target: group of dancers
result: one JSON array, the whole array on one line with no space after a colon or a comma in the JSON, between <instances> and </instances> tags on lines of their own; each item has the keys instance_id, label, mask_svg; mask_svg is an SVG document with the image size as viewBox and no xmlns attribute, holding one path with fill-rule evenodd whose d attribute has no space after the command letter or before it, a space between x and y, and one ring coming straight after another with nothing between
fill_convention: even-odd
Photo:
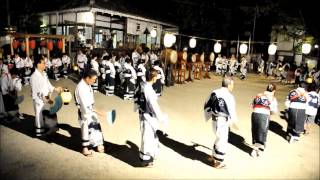
<instances>
[{"instance_id":1,"label":"group of dancers","mask_svg":"<svg viewBox=\"0 0 320 180\"><path fill-rule=\"evenodd\" d=\"M139 114L141 134L141 144L139 157L143 166L152 166L159 152L159 144L157 132L159 126L158 122L167 123L168 118L161 110L157 100L161 93L161 87L163 83L163 71L159 68L158 59L151 59L137 52L132 52L132 57L124 56L119 59L105 52L100 58L98 55L93 54L88 67L88 60L80 50L76 61L82 78L75 89L75 99L78 110L78 120L81 128L82 152L85 156L93 156L92 148L94 148L99 152L104 152L103 136L99 119L107 114L94 108L94 98L93 94L98 86L97 84L99 77L105 88L106 95L113 95L114 87L117 83L123 84L124 94L124 99L134 99L134 105L135 109ZM216 137L213 148L212 158L208 158L213 162L213 167L218 168L223 168L227 165L224 162L227 149L229 126L237 123L236 106L236 102L232 92L234 88L234 82L231 76L227 75L222 79L222 88L212 91L205 103L204 108L206 120L212 119L213 127ZM288 116L287 139L289 143L297 142L302 133L308 134L310 131L310 124L314 122L320 103L319 92L316 92L316 85L314 81L307 83L300 80L299 87L291 91L288 95L285 102ZM256 95L252 102L253 111L251 115L253 149L250 155L254 157L260 156L265 149L266 145L268 128L271 114L278 113L278 103L275 96L276 88L275 84L268 84L265 91ZM35 126L36 136L44 136L52 132L46 125L45 118L43 112L49 96L53 91L62 92L62 88L52 86L49 80L46 71L47 67L46 57L42 56L34 60L35 69L30 78L30 82L32 89L32 97L35 114ZM3 100L8 99L7 95L10 91L10 98L12 95L12 91L16 93L22 89L19 85L12 83L22 69L16 68L9 73L1 58L0 64L1 68L1 91ZM243 67L247 66L247 61L243 59ZM12 76L10 80L3 78L9 75ZM9 107L5 103L5 108ZM10 102L17 105L14 101Z\"/></svg>"},{"instance_id":2,"label":"group of dancers","mask_svg":"<svg viewBox=\"0 0 320 180\"><path fill-rule=\"evenodd\" d=\"M122 96L124 100L132 100L136 89L140 83L146 79L145 75L146 71L152 68L157 70L157 82L153 86L158 96L161 96L163 88L165 78L161 63L158 58L158 55L153 51L146 53L139 53L137 50L133 51L132 55L127 54L123 54L120 56L116 56L111 53L104 51L101 57L98 53L91 53L90 63L87 56L80 50L77 56L77 65L79 74L82 75L85 70L91 69L97 72L98 78L92 86L94 93L98 91L100 86L101 88L107 96L111 96L115 94Z\"/></svg>"}]
</instances>

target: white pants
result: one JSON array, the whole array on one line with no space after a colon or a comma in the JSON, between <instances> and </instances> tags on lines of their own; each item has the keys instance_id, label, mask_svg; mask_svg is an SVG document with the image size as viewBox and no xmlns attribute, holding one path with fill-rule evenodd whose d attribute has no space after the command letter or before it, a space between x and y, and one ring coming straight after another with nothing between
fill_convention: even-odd
<instances>
[{"instance_id":1,"label":"white pants","mask_svg":"<svg viewBox=\"0 0 320 180\"><path fill-rule=\"evenodd\" d=\"M33 105L35 113L35 124L36 132L36 136L39 136L43 135L44 131L45 131L44 127L44 123L43 116L42 112L44 108L44 103L40 100L33 100Z\"/></svg>"},{"instance_id":2,"label":"white pants","mask_svg":"<svg viewBox=\"0 0 320 180\"><path fill-rule=\"evenodd\" d=\"M90 146L90 145L94 147L101 145L103 145L104 141L103 136L101 131L101 127L96 114L95 113L91 113L88 117L89 118L84 118L81 114L79 111L79 123L81 128L82 146L85 147Z\"/></svg>"},{"instance_id":3,"label":"white pants","mask_svg":"<svg viewBox=\"0 0 320 180\"><path fill-rule=\"evenodd\" d=\"M213 121L213 130L216 136L213 149L213 158L216 160L221 162L224 161L225 155L227 149L228 141L229 125L227 121L227 118L223 117L216 117Z\"/></svg>"},{"instance_id":4,"label":"white pants","mask_svg":"<svg viewBox=\"0 0 320 180\"><path fill-rule=\"evenodd\" d=\"M139 156L142 161L153 161L153 160L158 153L159 151L159 142L156 132L158 128L158 122L156 118L150 116L152 115L145 113L142 115L140 115L140 128L142 135L140 152Z\"/></svg>"}]
</instances>

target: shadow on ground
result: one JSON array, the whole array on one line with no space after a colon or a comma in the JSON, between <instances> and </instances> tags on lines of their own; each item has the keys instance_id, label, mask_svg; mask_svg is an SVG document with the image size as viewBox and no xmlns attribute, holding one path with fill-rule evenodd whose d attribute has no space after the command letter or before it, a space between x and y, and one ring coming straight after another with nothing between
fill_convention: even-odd
<instances>
[{"instance_id":1,"label":"shadow on ground","mask_svg":"<svg viewBox=\"0 0 320 180\"><path fill-rule=\"evenodd\" d=\"M166 135L164 135L162 131L157 131L157 134L159 138L159 141L164 145L178 153L186 158L193 159L191 160L196 160L200 161L205 164L209 166L212 166L212 162L209 160L207 159L211 157L211 156L203 152L196 149L195 148L201 145L194 143L194 145L187 145L170 138Z\"/></svg>"},{"instance_id":2,"label":"shadow on ground","mask_svg":"<svg viewBox=\"0 0 320 180\"><path fill-rule=\"evenodd\" d=\"M74 151L80 153L82 148L81 143L81 132L80 128L70 126L69 124L58 124L59 129L62 129L68 132L70 136L63 135L58 132L52 135L39 138L35 136L34 127L34 116L24 114L25 119L21 120L20 122L8 123L1 121L0 120L0 124L9 128L16 131L26 135L32 138L36 138L45 142L50 143L54 143L61 146ZM139 154L138 146L130 141L126 141L126 145L119 145L108 141L104 141L104 145L106 146L106 154L107 154L134 167L142 167L138 156Z\"/></svg>"},{"instance_id":3,"label":"shadow on ground","mask_svg":"<svg viewBox=\"0 0 320 180\"><path fill-rule=\"evenodd\" d=\"M269 130L273 132L283 138L286 139L287 133L286 135L286 131L284 131L282 126L278 123L274 121L270 120L269 123Z\"/></svg>"},{"instance_id":4,"label":"shadow on ground","mask_svg":"<svg viewBox=\"0 0 320 180\"><path fill-rule=\"evenodd\" d=\"M241 136L231 131L229 131L229 135L228 142L244 152L249 154L251 153L252 149L245 141L245 139Z\"/></svg>"}]
</instances>

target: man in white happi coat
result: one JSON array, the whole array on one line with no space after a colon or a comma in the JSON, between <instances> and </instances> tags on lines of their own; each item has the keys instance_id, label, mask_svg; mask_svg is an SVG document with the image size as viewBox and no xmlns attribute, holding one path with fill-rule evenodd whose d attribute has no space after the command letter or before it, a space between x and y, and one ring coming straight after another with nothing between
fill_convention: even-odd
<instances>
[{"instance_id":1,"label":"man in white happi coat","mask_svg":"<svg viewBox=\"0 0 320 180\"><path fill-rule=\"evenodd\" d=\"M30 57L26 57L24 60L24 65L25 71L23 79L24 77L24 83L25 85L29 85L30 83L31 74L33 66L33 62L31 58Z\"/></svg>"},{"instance_id":2,"label":"man in white happi coat","mask_svg":"<svg viewBox=\"0 0 320 180\"><path fill-rule=\"evenodd\" d=\"M45 127L44 120L42 112L44 109L45 102L53 91L62 92L62 88L60 87L54 87L50 82L45 71L46 66L45 61L42 56L41 58L35 58L35 64L36 68L31 77L32 99L35 112L35 120L36 136L42 136L46 133L45 131Z\"/></svg>"},{"instance_id":3,"label":"man in white happi coat","mask_svg":"<svg viewBox=\"0 0 320 180\"><path fill-rule=\"evenodd\" d=\"M222 82L222 87L219 89L213 91L207 99L204 106L205 120L213 119L213 129L215 133L216 137L214 144L213 151L213 167L218 168L223 168L226 166L224 162L226 152L228 143L229 126L233 124L237 121L236 106L234 97L231 93L234 87L234 83L231 77L225 77Z\"/></svg>"},{"instance_id":4,"label":"man in white happi coat","mask_svg":"<svg viewBox=\"0 0 320 180\"><path fill-rule=\"evenodd\" d=\"M93 90L91 86L97 79L97 72L91 69L90 70L85 71L82 80L78 84L75 91L75 99L78 110L78 120L81 128L82 148L83 146L82 154L86 156L91 156L93 151L89 149L91 146L97 149L98 152L103 153L104 151L104 144L103 146L104 141L103 136L101 131L101 127L98 119L98 115L103 116L105 115L94 108L94 99Z\"/></svg>"},{"instance_id":5,"label":"man in white happi coat","mask_svg":"<svg viewBox=\"0 0 320 180\"><path fill-rule=\"evenodd\" d=\"M79 68L79 72L81 76L82 75L86 66L88 60L87 59L86 55L84 54L83 53L80 49L77 56L77 64Z\"/></svg>"},{"instance_id":6,"label":"man in white happi coat","mask_svg":"<svg viewBox=\"0 0 320 180\"><path fill-rule=\"evenodd\" d=\"M140 87L136 91L134 99L135 101L135 105L134 109L135 111L139 110L140 129L142 134L141 135L141 145L139 155L140 160L143 166L152 166L155 158L159 152L159 144L158 137L156 133L159 127L158 122L161 122L167 124L167 116L162 113L159 105L157 101L158 97L154 90L152 86L157 80L157 70L152 69L146 73L146 82L142 82Z\"/></svg>"}]
</instances>

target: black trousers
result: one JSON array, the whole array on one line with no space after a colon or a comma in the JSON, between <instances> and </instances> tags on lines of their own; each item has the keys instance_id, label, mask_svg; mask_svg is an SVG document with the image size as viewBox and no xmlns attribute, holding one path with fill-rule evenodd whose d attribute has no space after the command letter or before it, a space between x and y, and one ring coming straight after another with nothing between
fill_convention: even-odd
<instances>
[{"instance_id":1,"label":"black trousers","mask_svg":"<svg viewBox=\"0 0 320 180\"><path fill-rule=\"evenodd\" d=\"M270 116L266 114L257 113L253 112L251 115L252 129L251 127L252 135L252 140L253 144L258 143L264 145L265 145L265 141L266 142L269 125L269 118Z\"/></svg>"},{"instance_id":2,"label":"black trousers","mask_svg":"<svg viewBox=\"0 0 320 180\"><path fill-rule=\"evenodd\" d=\"M300 135L304 130L304 123L306 118L305 109L299 109L289 108L288 115L289 116L288 121L287 133L293 135L291 136L295 136L299 137Z\"/></svg>"},{"instance_id":3,"label":"black trousers","mask_svg":"<svg viewBox=\"0 0 320 180\"><path fill-rule=\"evenodd\" d=\"M18 105L15 104L16 98L17 97L8 94L7 95L3 95L3 99L5 110L6 112L10 111L14 111L19 110L19 109Z\"/></svg>"}]
</instances>

